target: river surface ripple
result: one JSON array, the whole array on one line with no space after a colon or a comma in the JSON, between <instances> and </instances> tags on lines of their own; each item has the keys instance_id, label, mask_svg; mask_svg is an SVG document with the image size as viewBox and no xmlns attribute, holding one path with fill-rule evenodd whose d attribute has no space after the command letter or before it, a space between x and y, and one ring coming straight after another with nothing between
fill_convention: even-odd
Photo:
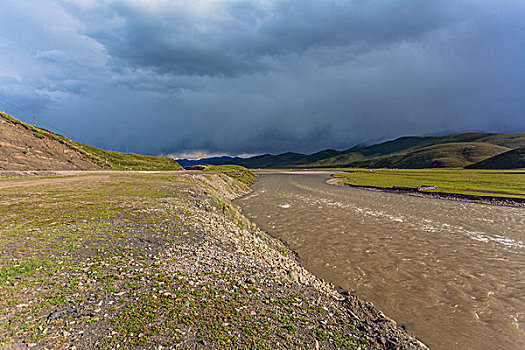
<instances>
[{"instance_id":1,"label":"river surface ripple","mask_svg":"<svg viewBox=\"0 0 525 350\"><path fill-rule=\"evenodd\" d=\"M264 230L285 241L298 253L304 266L316 275L355 293L364 300L370 301L433 349L443 350L460 349L525 349L525 209L408 196L399 194L326 185L327 175L298 175L266 174L254 185L252 194L236 201L243 209L243 213Z\"/></svg>"}]
</instances>

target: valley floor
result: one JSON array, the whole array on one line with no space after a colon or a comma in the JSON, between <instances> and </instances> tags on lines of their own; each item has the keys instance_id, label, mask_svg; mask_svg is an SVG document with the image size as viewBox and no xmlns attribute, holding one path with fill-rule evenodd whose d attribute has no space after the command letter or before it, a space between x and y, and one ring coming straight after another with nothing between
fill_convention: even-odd
<instances>
[{"instance_id":1,"label":"valley floor","mask_svg":"<svg viewBox=\"0 0 525 350\"><path fill-rule=\"evenodd\" d=\"M340 294L330 285L316 278L298 264L293 255L282 243L256 228L231 204L231 200L250 191L247 186L225 175L194 172L73 173L16 173L34 177L0 177L0 348L13 349L35 348L100 349L131 348L245 348L262 349L285 348L336 349L422 349L426 348L371 305L347 294Z\"/></svg>"}]
</instances>

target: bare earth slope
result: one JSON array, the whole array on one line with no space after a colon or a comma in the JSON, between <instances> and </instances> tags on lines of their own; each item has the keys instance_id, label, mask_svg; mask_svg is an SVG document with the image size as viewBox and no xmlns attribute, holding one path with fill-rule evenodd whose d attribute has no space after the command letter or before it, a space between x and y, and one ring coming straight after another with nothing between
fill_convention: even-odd
<instances>
[{"instance_id":1,"label":"bare earth slope","mask_svg":"<svg viewBox=\"0 0 525 350\"><path fill-rule=\"evenodd\" d=\"M74 141L48 130L24 123L11 116L0 112L0 170L83 170L100 169L123 170L176 170L181 169L180 165L170 158L109 151Z\"/></svg>"},{"instance_id":2,"label":"bare earth slope","mask_svg":"<svg viewBox=\"0 0 525 350\"><path fill-rule=\"evenodd\" d=\"M69 169L77 169L82 170L95 169L100 168L86 156L64 144L47 136L28 129L21 124L15 124L11 122L6 118L0 117L0 169L5 170L46 170Z\"/></svg>"}]
</instances>

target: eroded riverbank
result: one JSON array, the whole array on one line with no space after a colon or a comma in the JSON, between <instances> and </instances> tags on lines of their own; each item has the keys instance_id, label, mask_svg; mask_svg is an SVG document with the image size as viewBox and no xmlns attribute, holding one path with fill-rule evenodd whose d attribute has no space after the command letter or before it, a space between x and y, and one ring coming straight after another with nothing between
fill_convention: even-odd
<instances>
[{"instance_id":1,"label":"eroded riverbank","mask_svg":"<svg viewBox=\"0 0 525 350\"><path fill-rule=\"evenodd\" d=\"M325 185L326 175L262 175L252 194L236 202L243 207L244 214L264 229L287 242L299 255L305 268L375 304L435 349L517 349L524 345L525 338L520 326L524 319L525 302L523 285L524 243L524 209L407 196L391 193Z\"/></svg>"},{"instance_id":2,"label":"eroded riverbank","mask_svg":"<svg viewBox=\"0 0 525 350\"><path fill-rule=\"evenodd\" d=\"M8 185L10 180L2 179L0 217L0 347L11 349L44 348L110 349L117 348L300 348L423 349L423 345L410 337L392 321L372 306L352 296L345 297L301 267L283 244L255 227L232 206L230 200L249 192L247 187L222 174L174 173L110 173L87 175L75 179L67 177L25 180L24 186Z\"/></svg>"}]
</instances>

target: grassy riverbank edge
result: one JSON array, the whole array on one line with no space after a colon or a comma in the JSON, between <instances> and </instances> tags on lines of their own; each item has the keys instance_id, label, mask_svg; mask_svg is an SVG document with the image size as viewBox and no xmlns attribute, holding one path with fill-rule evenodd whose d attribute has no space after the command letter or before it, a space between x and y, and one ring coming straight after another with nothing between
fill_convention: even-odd
<instances>
[{"instance_id":1,"label":"grassy riverbank edge","mask_svg":"<svg viewBox=\"0 0 525 350\"><path fill-rule=\"evenodd\" d=\"M398 170L384 169L350 169L343 173L339 172L332 173L332 178L339 179L338 184L359 188L380 190L417 196L476 202L487 204L515 206L525 206L525 170L504 171L449 169Z\"/></svg>"},{"instance_id":2,"label":"grassy riverbank edge","mask_svg":"<svg viewBox=\"0 0 525 350\"><path fill-rule=\"evenodd\" d=\"M254 227L230 201L250 192L247 185L221 173L212 171L199 173L160 172L156 173L95 173L48 178L42 184L38 176L10 188L5 186L1 190L0 271L0 347L9 349L24 348L158 348L162 347L201 348L348 348L381 349L394 348L423 349L422 345L370 304L350 295L343 295L301 267L283 243Z\"/></svg>"}]
</instances>

